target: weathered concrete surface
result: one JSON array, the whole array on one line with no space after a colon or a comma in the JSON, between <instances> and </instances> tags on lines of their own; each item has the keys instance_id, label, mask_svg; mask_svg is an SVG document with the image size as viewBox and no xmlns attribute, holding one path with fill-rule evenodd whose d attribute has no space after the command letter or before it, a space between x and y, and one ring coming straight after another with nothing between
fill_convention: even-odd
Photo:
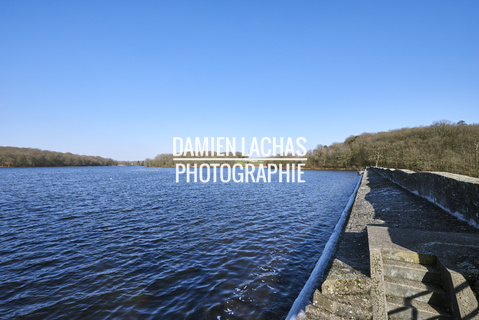
<instances>
[{"instance_id":1,"label":"weathered concrete surface","mask_svg":"<svg viewBox=\"0 0 479 320\"><path fill-rule=\"evenodd\" d=\"M372 225L428 231L442 231L477 234L478 230L466 223L457 219L428 201L417 196L405 190L372 170L367 170L364 175L351 212L350 217L334 260L321 287L315 294L322 294L335 301L339 301L344 305L353 305L359 297L370 299L371 282L370 277L370 262L368 245L367 226ZM479 251L469 253L459 261L456 270L465 276L477 294L479 293L478 287L479 269L472 261L479 261ZM321 306L311 305L309 309L314 309L314 313L322 316L316 316L307 312L307 319L326 319L325 310L320 310ZM340 307L335 312L329 311L330 318L357 319L354 315L350 317L340 313ZM366 311L362 310L360 318L368 319L372 318L372 307L369 306Z\"/></svg>"},{"instance_id":2,"label":"weathered concrete surface","mask_svg":"<svg viewBox=\"0 0 479 320\"><path fill-rule=\"evenodd\" d=\"M475 178L461 175L441 172L417 172L406 170L379 168L371 168L375 171L410 191L435 203L452 214L460 218L477 227L479 226L479 178Z\"/></svg>"},{"instance_id":3,"label":"weathered concrete surface","mask_svg":"<svg viewBox=\"0 0 479 320\"><path fill-rule=\"evenodd\" d=\"M390 296L398 296L402 302L410 295L409 301L421 301L434 305L426 292L429 283L444 290L445 299L435 306L436 311L439 307L446 307L447 311L443 310L442 315L450 314L456 318L467 319L479 319L479 309L478 302L465 278L462 276L464 259L468 260L472 267L479 271L479 260L473 258L479 254L479 234L442 232L369 226L368 231L369 247L370 251L377 251L384 258L389 259L392 265L385 269L382 265L377 268L371 264L371 272L382 273L388 276L395 275L389 278L389 286L397 280L398 283ZM407 288L407 284L420 287L419 295L409 294L402 295L401 289ZM422 308L416 308L416 311L422 311L429 315L433 310L426 306ZM431 267L437 267L437 273L431 272ZM400 266L405 264L409 266L401 270ZM418 272L419 266L427 269ZM372 301L376 300L372 291ZM405 307L401 305L396 311ZM436 291L436 300L439 295Z\"/></svg>"},{"instance_id":4,"label":"weathered concrete surface","mask_svg":"<svg viewBox=\"0 0 479 320\"><path fill-rule=\"evenodd\" d=\"M474 258L479 252L479 233L465 233L443 232L409 229L369 227L369 246L381 249L404 251L413 251L436 256L449 268L459 270L464 258L475 268L479 268L479 260Z\"/></svg>"}]
</instances>

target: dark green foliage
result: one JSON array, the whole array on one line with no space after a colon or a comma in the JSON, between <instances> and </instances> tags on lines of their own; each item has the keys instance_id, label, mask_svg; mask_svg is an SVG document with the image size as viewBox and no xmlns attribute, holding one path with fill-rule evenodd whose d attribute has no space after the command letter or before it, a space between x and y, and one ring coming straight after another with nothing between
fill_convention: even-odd
<instances>
[{"instance_id":1,"label":"dark green foliage","mask_svg":"<svg viewBox=\"0 0 479 320\"><path fill-rule=\"evenodd\" d=\"M48 167L71 166L108 166L117 165L117 161L96 156L86 156L69 153L54 152L31 148L4 147L0 147L0 167Z\"/></svg>"},{"instance_id":2,"label":"dark green foliage","mask_svg":"<svg viewBox=\"0 0 479 320\"><path fill-rule=\"evenodd\" d=\"M372 134L364 133L358 136L351 136L342 143L336 143L329 146L320 145L308 153L307 165L311 168L326 169L357 169L369 166L377 166L407 169L418 171L443 171L474 176L479 176L479 124L467 125L463 120L456 124L446 121L433 122L432 126L407 128Z\"/></svg>"}]
</instances>

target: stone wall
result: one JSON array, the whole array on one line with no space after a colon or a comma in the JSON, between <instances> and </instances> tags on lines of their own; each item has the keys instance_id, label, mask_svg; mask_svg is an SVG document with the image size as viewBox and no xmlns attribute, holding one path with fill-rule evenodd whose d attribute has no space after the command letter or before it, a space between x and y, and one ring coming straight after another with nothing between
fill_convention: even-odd
<instances>
[{"instance_id":1,"label":"stone wall","mask_svg":"<svg viewBox=\"0 0 479 320\"><path fill-rule=\"evenodd\" d=\"M430 201L462 220L466 221L477 228L479 228L479 178L474 178L466 176L441 172L416 172L408 170L391 169L375 167L370 169L375 171L393 182L410 191Z\"/></svg>"}]
</instances>

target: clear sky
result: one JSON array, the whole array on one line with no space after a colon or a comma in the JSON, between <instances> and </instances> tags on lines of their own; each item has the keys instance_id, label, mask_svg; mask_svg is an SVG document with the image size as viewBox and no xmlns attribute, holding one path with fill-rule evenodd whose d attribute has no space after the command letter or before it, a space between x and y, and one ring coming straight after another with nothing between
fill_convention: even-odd
<instances>
[{"instance_id":1,"label":"clear sky","mask_svg":"<svg viewBox=\"0 0 479 320\"><path fill-rule=\"evenodd\" d=\"M200 1L0 1L0 146L34 147L48 150L109 157L119 160L142 160L163 153L172 153L172 137L306 137L308 150L318 145L342 141L350 135L430 124L434 121L446 119L454 122L479 123L479 0L321 1Z\"/></svg>"}]
</instances>

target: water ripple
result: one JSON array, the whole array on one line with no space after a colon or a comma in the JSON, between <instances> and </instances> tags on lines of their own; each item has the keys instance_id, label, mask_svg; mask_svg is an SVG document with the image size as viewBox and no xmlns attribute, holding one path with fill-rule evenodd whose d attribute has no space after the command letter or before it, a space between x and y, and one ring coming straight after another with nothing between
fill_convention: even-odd
<instances>
[{"instance_id":1,"label":"water ripple","mask_svg":"<svg viewBox=\"0 0 479 320\"><path fill-rule=\"evenodd\" d=\"M267 184L175 183L174 170L117 167L113 168L38 168L0 169L0 313L3 319L39 319L86 319L277 319L285 316L319 256L356 182L356 173L307 171L304 175L307 184Z\"/></svg>"}]
</instances>

